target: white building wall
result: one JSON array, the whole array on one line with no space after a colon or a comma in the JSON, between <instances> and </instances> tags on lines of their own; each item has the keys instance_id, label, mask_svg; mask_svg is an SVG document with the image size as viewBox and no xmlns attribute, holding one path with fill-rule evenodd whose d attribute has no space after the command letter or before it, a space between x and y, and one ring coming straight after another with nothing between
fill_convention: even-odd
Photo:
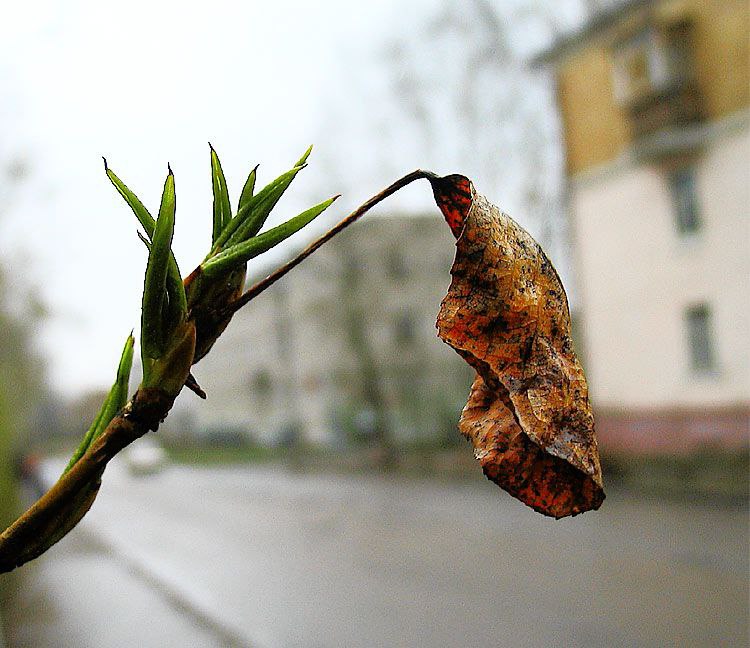
<instances>
[{"instance_id":1,"label":"white building wall","mask_svg":"<svg viewBox=\"0 0 750 648\"><path fill-rule=\"evenodd\" d=\"M680 236L675 224L674 209L665 174L655 165L622 163L572 182L570 196L576 247L586 367L595 404L612 408L661 408L712 405L750 404L750 186L748 168L750 157L750 132L746 118L742 125L711 141L695 164L702 228L695 235ZM717 370L710 375L698 376L691 370L684 318L685 307L704 302L711 306Z\"/></svg>"},{"instance_id":2,"label":"white building wall","mask_svg":"<svg viewBox=\"0 0 750 648\"><path fill-rule=\"evenodd\" d=\"M297 424L305 440L314 443L336 443L342 440L341 427L351 422L352 414L363 410L362 379L364 367L349 339L348 317L352 308L360 308L365 316L365 334L388 419L389 433L398 440L432 437L447 430L458 434L454 427L471 384L472 371L454 351L436 337L435 318L450 281L449 273L455 251L455 241L438 212L427 216L375 217L357 224L321 248L318 252L237 314L210 354L194 368L194 375L209 395L204 403L191 394L181 396L176 407L191 412L197 434L213 429L244 429L253 438L263 442L278 441L289 426ZM414 339L402 344L397 340L398 318L407 313L412 317ZM346 271L346 263L353 262L359 270L358 286L353 290ZM258 375L268 378L267 389L259 389ZM394 263L402 268L394 277Z\"/></svg>"}]
</instances>

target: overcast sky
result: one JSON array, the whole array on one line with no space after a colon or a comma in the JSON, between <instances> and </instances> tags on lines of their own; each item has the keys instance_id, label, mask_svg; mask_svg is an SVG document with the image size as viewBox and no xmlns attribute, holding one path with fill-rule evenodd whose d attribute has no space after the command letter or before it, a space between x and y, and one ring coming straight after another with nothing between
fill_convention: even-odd
<instances>
[{"instance_id":1,"label":"overcast sky","mask_svg":"<svg viewBox=\"0 0 750 648\"><path fill-rule=\"evenodd\" d=\"M23 270L12 274L37 287L50 312L40 332L41 346L49 358L50 384L67 395L110 383L122 343L131 328L138 329L145 250L136 237L136 221L104 176L101 157L156 212L168 161L177 176L177 226L174 248L183 273L189 272L205 254L210 233L211 197L207 141L219 151L234 203L248 170L260 161L263 181L286 169L311 142L316 145L310 173L296 181L293 196L279 205L279 218L288 217L306 202L318 201L342 189L326 181L326 173L348 158L364 160L380 136L365 117L376 104L387 112L389 97L383 75L378 75L377 53L394 34L408 38L436 1L353 3L342 0L245 2L214 0L208 10L190 9L187 3L144 0L116 3L88 0L42 0L4 6L0 32L0 165L19 176L17 183L0 174L0 246L5 259ZM350 191L339 210L322 217L331 223L379 188L381 178L353 180L334 173ZM407 148L393 152L393 169L400 174L419 164L421 153ZM333 116L351 122L342 131L352 137L328 137ZM575 22L578 2L568 1L564 20ZM545 36L519 31L528 45ZM524 0L508 0L507 6L521 4Z\"/></svg>"}]
</instances>

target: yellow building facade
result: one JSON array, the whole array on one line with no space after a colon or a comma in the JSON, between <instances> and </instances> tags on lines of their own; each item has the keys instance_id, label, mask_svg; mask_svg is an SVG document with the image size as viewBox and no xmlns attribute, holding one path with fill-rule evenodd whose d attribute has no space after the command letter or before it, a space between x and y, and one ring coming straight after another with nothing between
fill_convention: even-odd
<instances>
[{"instance_id":1,"label":"yellow building facade","mask_svg":"<svg viewBox=\"0 0 750 648\"><path fill-rule=\"evenodd\" d=\"M610 450L684 452L706 445L746 447L750 422L750 148L749 7L744 0L627 1L593 18L585 28L544 53L543 59L555 65L568 171L568 209L573 234L582 348L603 447Z\"/></svg>"}]
</instances>

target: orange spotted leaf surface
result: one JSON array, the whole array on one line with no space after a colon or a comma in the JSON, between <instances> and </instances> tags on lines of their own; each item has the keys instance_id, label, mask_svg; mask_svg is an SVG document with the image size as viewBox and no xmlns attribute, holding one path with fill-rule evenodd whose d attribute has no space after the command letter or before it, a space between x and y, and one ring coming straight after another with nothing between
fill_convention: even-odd
<instances>
[{"instance_id":1,"label":"orange spotted leaf surface","mask_svg":"<svg viewBox=\"0 0 750 648\"><path fill-rule=\"evenodd\" d=\"M585 375L575 355L571 338L569 310L566 295L557 273L536 241L518 224L478 193L467 178L456 175L431 179L436 201L457 239L451 286L441 306L437 321L438 334L476 370L476 376L459 422L459 431L471 441L486 476L521 501L545 515L559 518L599 508L604 498L599 457Z\"/></svg>"}]
</instances>

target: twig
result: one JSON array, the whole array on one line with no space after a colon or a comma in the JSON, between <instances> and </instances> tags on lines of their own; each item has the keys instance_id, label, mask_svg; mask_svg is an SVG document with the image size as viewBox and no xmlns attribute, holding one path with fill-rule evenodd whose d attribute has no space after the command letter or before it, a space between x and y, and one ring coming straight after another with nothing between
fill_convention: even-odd
<instances>
[{"instance_id":1,"label":"twig","mask_svg":"<svg viewBox=\"0 0 750 648\"><path fill-rule=\"evenodd\" d=\"M404 176L369 199L331 229L313 242L295 257L247 290L242 296L229 304L222 315L229 316L238 310L271 286L337 234L356 221L373 207L394 193L416 180L423 179L436 180L440 177L432 172L418 169Z\"/></svg>"},{"instance_id":2,"label":"twig","mask_svg":"<svg viewBox=\"0 0 750 648\"><path fill-rule=\"evenodd\" d=\"M78 523L93 503L101 483L101 476L108 462L123 448L150 430L158 427L159 421L165 417L175 399L158 389L140 389L125 407L110 423L102 435L94 441L82 458L66 473L36 502L0 535L0 573L9 571L39 556L63 537Z\"/></svg>"}]
</instances>

